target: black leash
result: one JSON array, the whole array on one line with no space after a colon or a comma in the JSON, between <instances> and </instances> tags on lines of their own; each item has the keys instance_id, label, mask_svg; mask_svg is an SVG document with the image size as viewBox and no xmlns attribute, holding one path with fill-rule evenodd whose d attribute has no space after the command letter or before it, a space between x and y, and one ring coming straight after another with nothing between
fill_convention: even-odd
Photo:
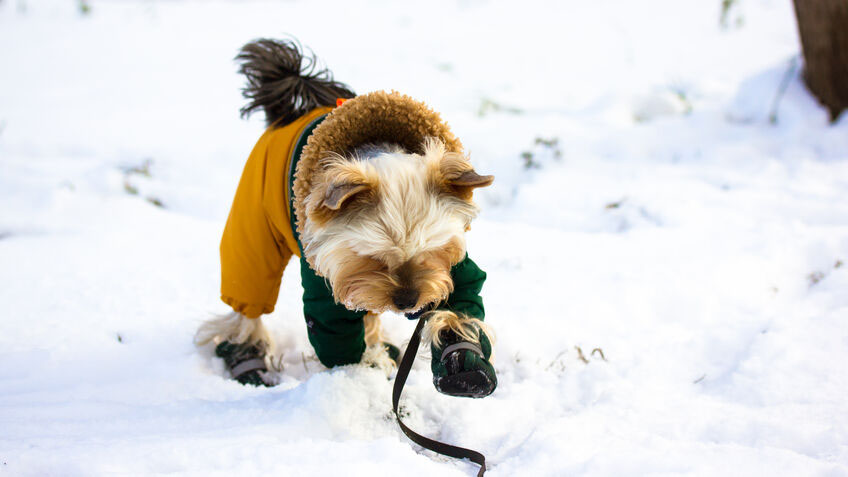
<instances>
[{"instance_id":1,"label":"black leash","mask_svg":"<svg viewBox=\"0 0 848 477\"><path fill-rule=\"evenodd\" d=\"M447 444L427 438L413 431L402 422L398 412L398 405L402 391L418 351L423 326L426 320L419 318L418 323L412 336L398 368L392 395L393 410L400 428L408 438L420 446L446 456L461 459L466 458L481 466L476 477L482 477L486 471L485 456L477 451Z\"/></svg>"}]
</instances>

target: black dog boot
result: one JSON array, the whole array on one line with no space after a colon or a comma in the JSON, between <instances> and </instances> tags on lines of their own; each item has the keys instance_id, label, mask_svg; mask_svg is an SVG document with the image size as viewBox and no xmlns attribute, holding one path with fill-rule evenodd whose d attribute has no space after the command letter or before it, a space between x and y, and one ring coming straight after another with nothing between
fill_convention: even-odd
<instances>
[{"instance_id":1,"label":"black dog boot","mask_svg":"<svg viewBox=\"0 0 848 477\"><path fill-rule=\"evenodd\" d=\"M437 390L442 393L453 396L479 398L486 397L494 391L497 385L497 379L495 371L489 360L492 351L490 342L485 333L479 332L479 343L468 342L449 329L440 332L440 347L431 344L431 367L433 374L433 382Z\"/></svg>"},{"instance_id":2,"label":"black dog boot","mask_svg":"<svg viewBox=\"0 0 848 477\"><path fill-rule=\"evenodd\" d=\"M272 386L273 384L266 382L260 373L267 371L264 358L264 353L258 346L247 344L235 344L224 341L216 347L215 352L217 356L223 358L232 378L243 384L249 384L255 386Z\"/></svg>"}]
</instances>

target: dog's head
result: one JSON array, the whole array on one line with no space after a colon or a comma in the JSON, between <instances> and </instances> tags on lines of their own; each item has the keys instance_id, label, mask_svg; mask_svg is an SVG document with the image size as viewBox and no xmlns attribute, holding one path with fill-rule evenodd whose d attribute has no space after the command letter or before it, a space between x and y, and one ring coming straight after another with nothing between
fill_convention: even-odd
<instances>
[{"instance_id":1,"label":"dog's head","mask_svg":"<svg viewBox=\"0 0 848 477\"><path fill-rule=\"evenodd\" d=\"M464 155L447 151L441 140L429 139L424 142L422 154L407 153L399 148L366 159L336 156L327 159L313 181L313 189L306 199L306 219L302 237L306 256L331 286L336 300L350 309L363 309L376 312L391 310L401 312L415 311L430 303L443 301L454 288L449 269L464 258L466 250L464 234L479 210L471 200L473 189L490 185L494 177L478 175Z\"/></svg>"}]
</instances>

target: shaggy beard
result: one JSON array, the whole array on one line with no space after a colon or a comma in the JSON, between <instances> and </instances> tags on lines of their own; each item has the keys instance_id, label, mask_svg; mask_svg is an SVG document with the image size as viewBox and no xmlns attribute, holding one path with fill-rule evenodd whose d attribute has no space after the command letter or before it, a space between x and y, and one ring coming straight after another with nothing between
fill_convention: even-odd
<instances>
[{"instance_id":1,"label":"shaggy beard","mask_svg":"<svg viewBox=\"0 0 848 477\"><path fill-rule=\"evenodd\" d=\"M335 300L350 309L375 312L392 311L415 311L430 303L443 302L453 290L453 283L450 273L451 261L457 253L449 251L430 252L431 253L412 274L411 283L406 284L419 292L418 302L409 310L398 310L392 300L393 293L406 285L395 275L386 271L384 265L376 260L351 253L335 268L329 279Z\"/></svg>"}]
</instances>

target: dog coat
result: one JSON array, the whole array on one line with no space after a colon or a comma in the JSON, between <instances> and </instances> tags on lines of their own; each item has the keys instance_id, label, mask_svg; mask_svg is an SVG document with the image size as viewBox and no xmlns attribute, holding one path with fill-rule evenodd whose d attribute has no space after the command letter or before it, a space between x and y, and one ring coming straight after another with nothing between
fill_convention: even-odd
<instances>
[{"instance_id":1,"label":"dog coat","mask_svg":"<svg viewBox=\"0 0 848 477\"><path fill-rule=\"evenodd\" d=\"M326 280L318 275L304 255L299 233L305 220L305 199L311 188L310 176L330 150L342 153L359 145L389 140L401 144L409 150L416 150L427 136L440 137L450 150L459 151L462 146L436 114L423 104L396 93L377 92L347 100L340 108L318 108L286 125L269 127L260 138L248 158L224 230L220 247L222 281L220 298L236 311L249 318L255 318L274 310L284 269L293 255L300 257L304 312L310 340L320 361L328 367L359 362L365 348L363 316L367 313L361 310L349 310L336 302ZM446 301L435 306L483 320L485 313L480 292L487 275L467 256L450 270L455 288Z\"/></svg>"}]
</instances>

